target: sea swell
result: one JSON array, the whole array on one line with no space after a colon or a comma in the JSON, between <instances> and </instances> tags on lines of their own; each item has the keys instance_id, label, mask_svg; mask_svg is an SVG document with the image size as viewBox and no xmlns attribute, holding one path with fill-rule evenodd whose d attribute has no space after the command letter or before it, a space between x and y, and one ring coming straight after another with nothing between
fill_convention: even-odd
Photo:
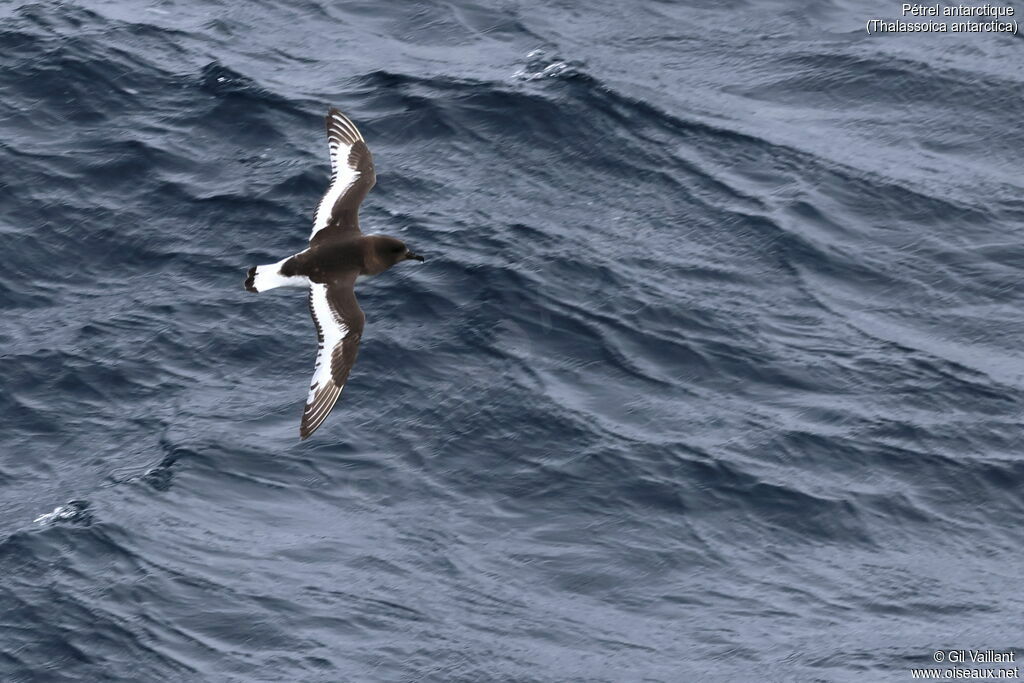
<instances>
[{"instance_id":1,"label":"sea swell","mask_svg":"<svg viewBox=\"0 0 1024 683\"><path fill-rule=\"evenodd\" d=\"M1013 648L1020 635L1005 627L1021 609L1011 571L1021 539L1021 414L1019 190L1012 153L1022 122L1015 71L994 71L978 54L1020 61L1002 42L962 44L959 62L914 37L866 50L842 30L863 8L830 3L756 39L724 21L753 22L766 10L697 7L678 25L675 5L643 2L625 18L617 5L484 7L468 2L392 6L262 2L241 7L174 0L143 9L133 3L21 3L1 11L0 222L3 390L0 394L0 592L2 680L901 680L940 645ZM296 430L316 346L303 295L243 292L245 269L301 250L329 173L321 119L329 104L351 114L373 150L378 182L361 211L363 231L395 234L427 258L357 285L367 323L357 364L337 409L315 438L299 443Z\"/></svg>"}]
</instances>

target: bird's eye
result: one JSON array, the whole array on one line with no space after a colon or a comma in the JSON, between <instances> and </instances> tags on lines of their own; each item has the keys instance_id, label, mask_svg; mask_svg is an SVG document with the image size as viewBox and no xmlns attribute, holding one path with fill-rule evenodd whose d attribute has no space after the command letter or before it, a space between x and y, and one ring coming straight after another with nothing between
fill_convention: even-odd
<instances>
[{"instance_id":1,"label":"bird's eye","mask_svg":"<svg viewBox=\"0 0 1024 683\"><path fill-rule=\"evenodd\" d=\"M392 252L395 253L399 253L403 251L404 251L404 247L398 246L396 246L392 248Z\"/></svg>"}]
</instances>

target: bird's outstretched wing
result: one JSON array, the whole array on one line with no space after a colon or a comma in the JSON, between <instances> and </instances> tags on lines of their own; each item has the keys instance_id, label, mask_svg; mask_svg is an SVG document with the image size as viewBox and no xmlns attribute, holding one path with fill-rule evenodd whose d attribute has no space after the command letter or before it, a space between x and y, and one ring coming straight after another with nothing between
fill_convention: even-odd
<instances>
[{"instance_id":1,"label":"bird's outstretched wing","mask_svg":"<svg viewBox=\"0 0 1024 683\"><path fill-rule=\"evenodd\" d=\"M351 276L324 284L314 283L310 284L309 304L312 317L317 328L319 347L312 381L300 427L300 437L305 440L320 426L331 411L343 388L356 358L364 325L365 317L356 300L353 288L355 277L354 272Z\"/></svg>"},{"instance_id":2,"label":"bird's outstretched wing","mask_svg":"<svg viewBox=\"0 0 1024 683\"><path fill-rule=\"evenodd\" d=\"M310 239L310 245L332 234L359 233L358 210L361 203L375 183L375 173L371 154L361 134L352 121L335 108L331 108L325 120L327 131L332 174L330 186L318 206Z\"/></svg>"}]
</instances>

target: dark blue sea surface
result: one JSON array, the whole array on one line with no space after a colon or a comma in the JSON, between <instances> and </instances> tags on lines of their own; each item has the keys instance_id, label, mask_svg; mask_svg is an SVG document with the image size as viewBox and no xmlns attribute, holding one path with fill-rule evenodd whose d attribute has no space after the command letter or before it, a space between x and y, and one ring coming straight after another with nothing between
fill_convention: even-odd
<instances>
[{"instance_id":1,"label":"dark blue sea surface","mask_svg":"<svg viewBox=\"0 0 1024 683\"><path fill-rule=\"evenodd\" d=\"M899 2L440 1L214 0L11 1L0 8L0 681L37 681L904 681L938 649L1024 650L1021 555L1024 538L1024 179L1024 42L1010 34L865 34L865 20L898 16ZM362 207L363 231L395 234L428 258L357 284L367 322L358 360L338 407L312 439L300 443L297 431L317 346L303 291L244 292L245 270L301 251L330 172L322 118L331 104L354 118L374 152L379 182Z\"/></svg>"}]
</instances>

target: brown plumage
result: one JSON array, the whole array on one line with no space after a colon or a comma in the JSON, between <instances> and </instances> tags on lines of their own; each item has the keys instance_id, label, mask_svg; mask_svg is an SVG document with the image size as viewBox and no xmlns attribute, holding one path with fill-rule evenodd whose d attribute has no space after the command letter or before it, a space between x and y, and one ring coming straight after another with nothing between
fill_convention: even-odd
<instances>
[{"instance_id":1,"label":"brown plumage","mask_svg":"<svg viewBox=\"0 0 1024 683\"><path fill-rule=\"evenodd\" d=\"M346 382L357 355L365 318L353 292L357 276L378 274L404 260L424 261L423 257L411 252L401 240L383 235L362 235L357 214L360 204L376 182L372 154L355 125L337 109L331 108L326 118L332 172L330 185L318 207L308 249L276 263L250 268L245 284L247 291L258 292L282 286L308 286L310 312L317 329L319 347L312 381L300 427L301 439L308 438L323 422L334 406Z\"/></svg>"}]
</instances>

